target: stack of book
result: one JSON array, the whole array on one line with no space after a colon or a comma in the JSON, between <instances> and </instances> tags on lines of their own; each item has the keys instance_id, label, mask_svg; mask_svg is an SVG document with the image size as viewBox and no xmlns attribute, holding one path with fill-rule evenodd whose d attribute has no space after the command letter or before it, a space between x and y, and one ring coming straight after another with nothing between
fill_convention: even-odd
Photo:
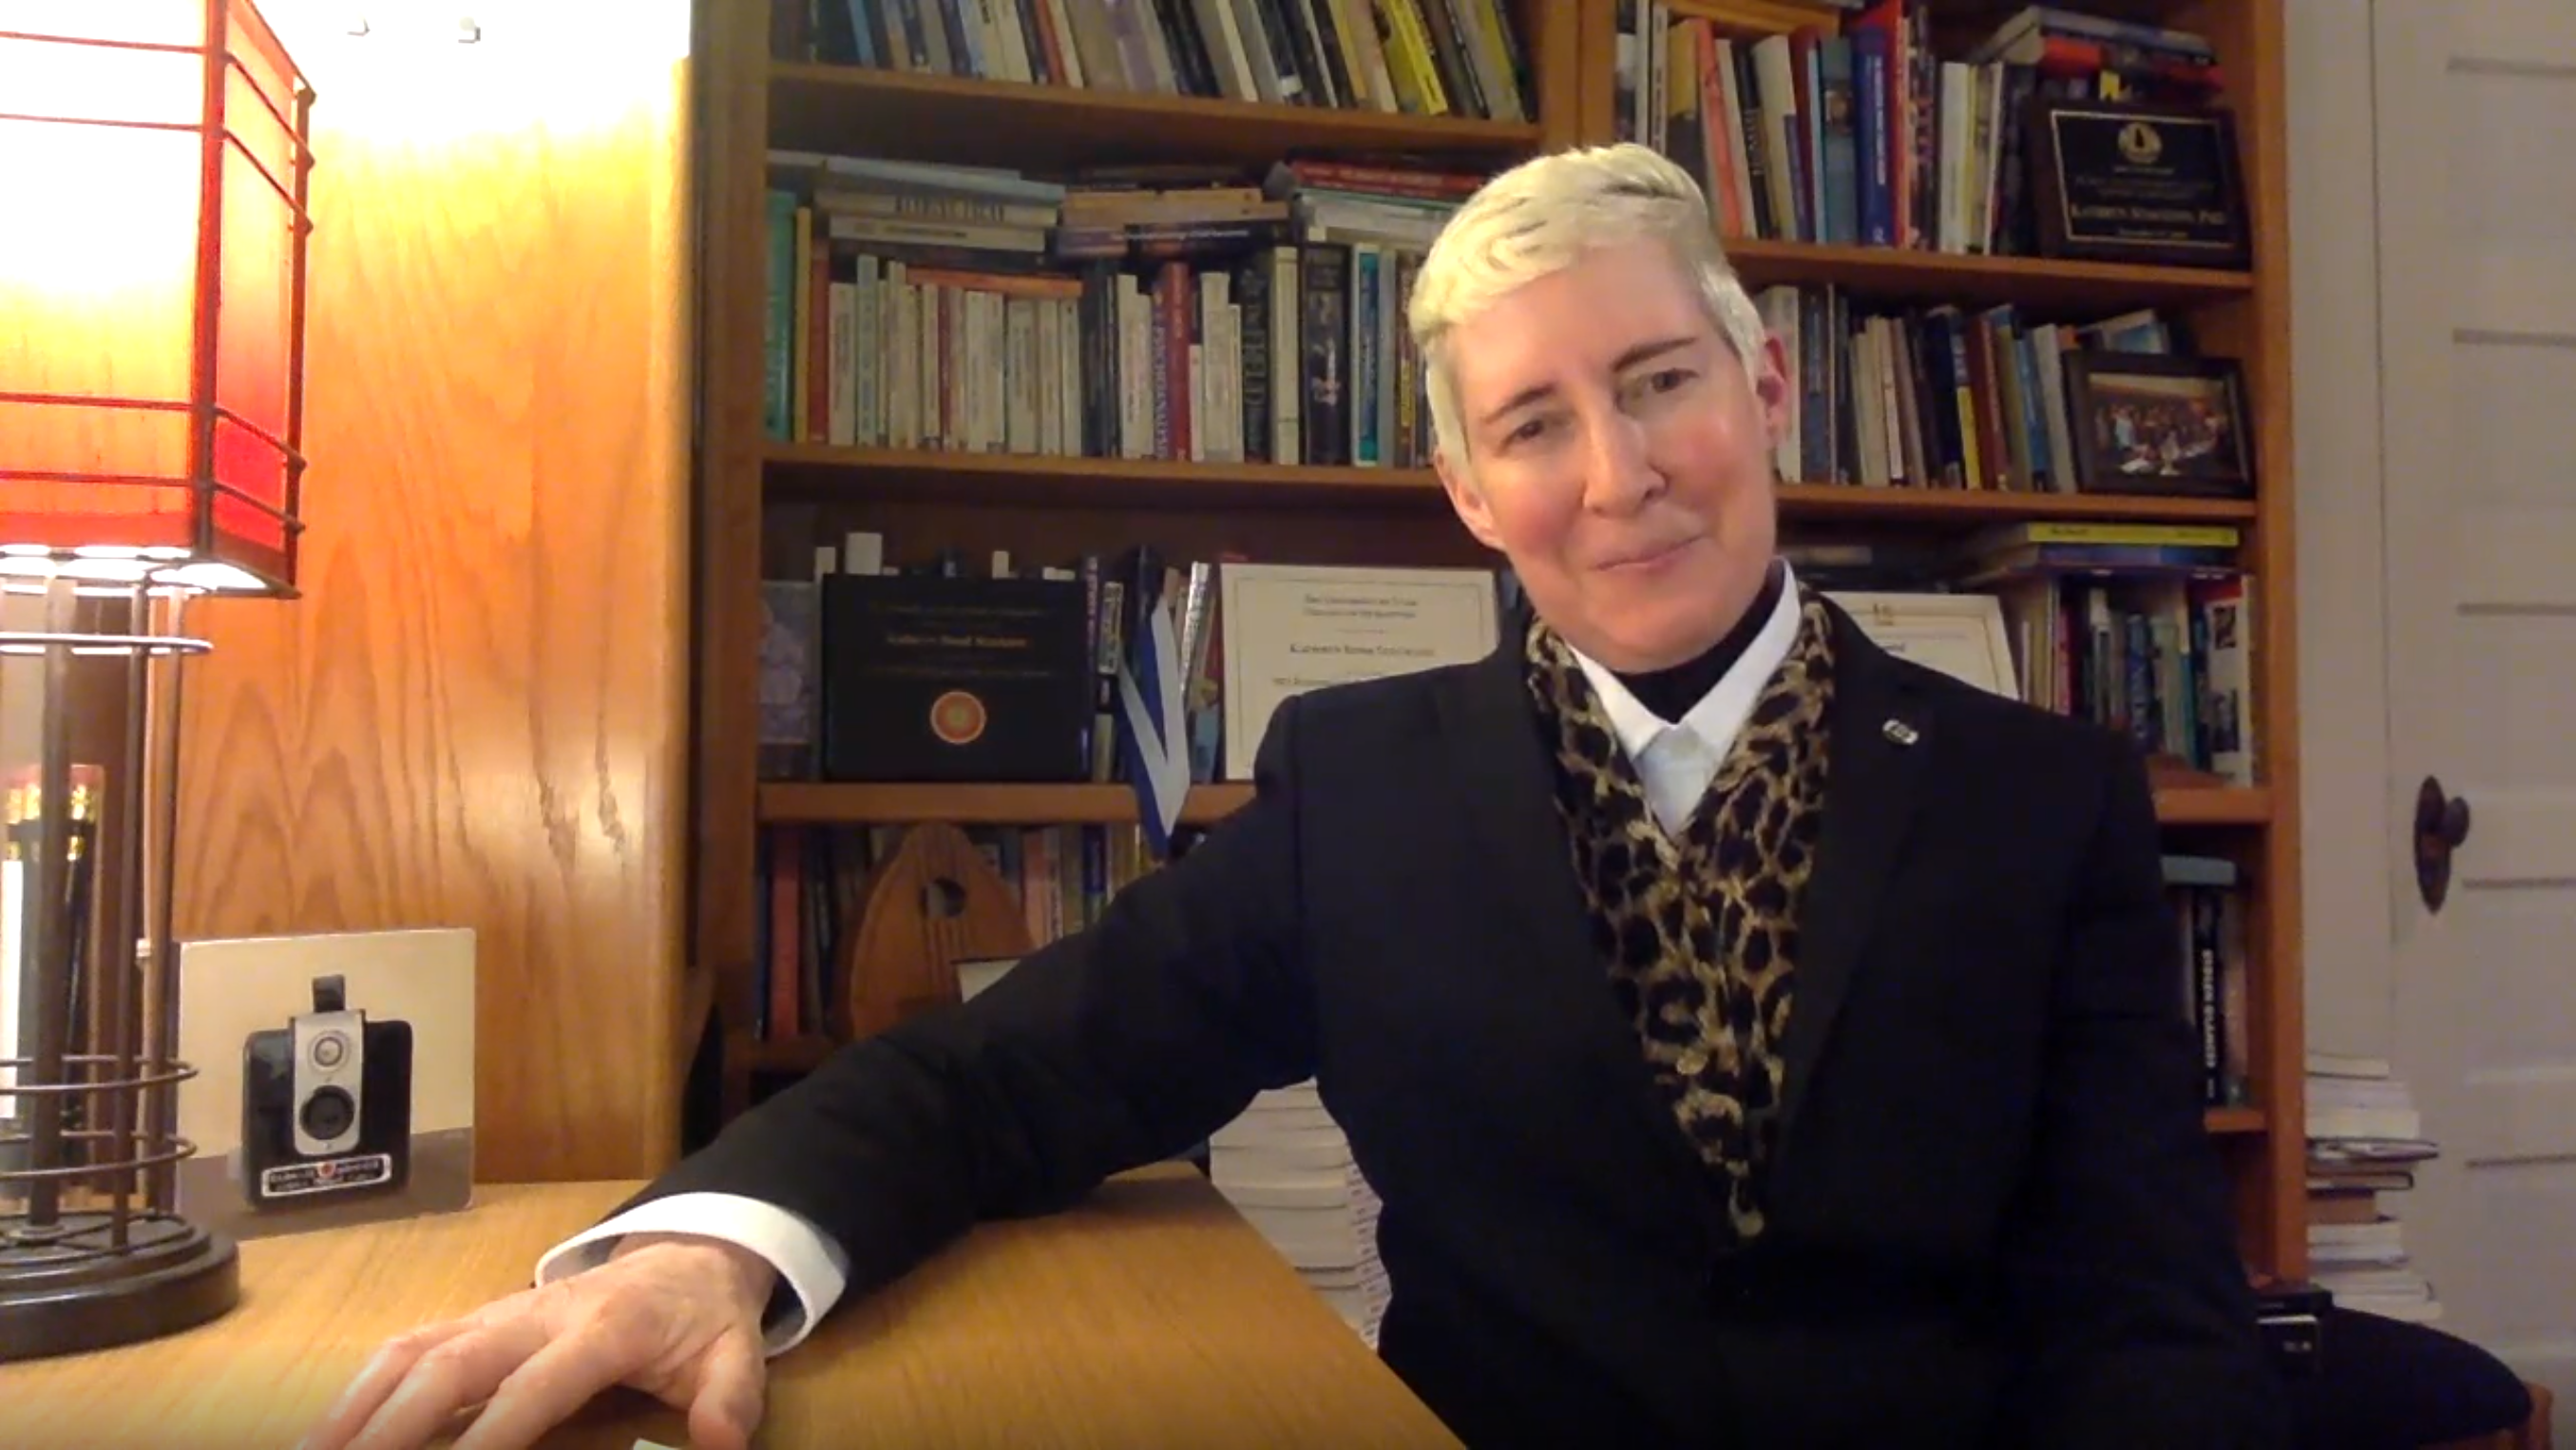
<instances>
[{"instance_id":1,"label":"stack of book","mask_svg":"<svg viewBox=\"0 0 2576 1450\"><path fill-rule=\"evenodd\" d=\"M2345 1308L2421 1323L2441 1318L2441 1305L2429 1280L2412 1265L2388 1197L2414 1187L2414 1164L2434 1158L2438 1147L2423 1137L2420 1116L2407 1088L2383 1059L2312 1053L2307 1058L2308 1208L2311 1279Z\"/></svg>"},{"instance_id":2,"label":"stack of book","mask_svg":"<svg viewBox=\"0 0 2576 1450\"><path fill-rule=\"evenodd\" d=\"M1389 1293L1376 1246L1377 1198L1353 1162L1344 1132L1321 1104L1312 1080L1260 1094L1236 1120L1211 1137L1208 1169L1215 1186L1355 1331L1373 1347Z\"/></svg>"}]
</instances>

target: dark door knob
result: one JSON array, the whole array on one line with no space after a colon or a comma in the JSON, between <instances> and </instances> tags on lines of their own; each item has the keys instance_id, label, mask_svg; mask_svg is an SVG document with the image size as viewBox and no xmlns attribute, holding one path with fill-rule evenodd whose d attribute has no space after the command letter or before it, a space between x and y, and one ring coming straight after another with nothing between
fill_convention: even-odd
<instances>
[{"instance_id":1,"label":"dark door knob","mask_svg":"<svg viewBox=\"0 0 2576 1450\"><path fill-rule=\"evenodd\" d=\"M2438 913L2446 899L2453 852L2468 838L2471 822L2470 806L2464 798L2447 796L2437 779L2428 775L2419 789L2414 824L2414 858L2420 894L2428 910Z\"/></svg>"}]
</instances>

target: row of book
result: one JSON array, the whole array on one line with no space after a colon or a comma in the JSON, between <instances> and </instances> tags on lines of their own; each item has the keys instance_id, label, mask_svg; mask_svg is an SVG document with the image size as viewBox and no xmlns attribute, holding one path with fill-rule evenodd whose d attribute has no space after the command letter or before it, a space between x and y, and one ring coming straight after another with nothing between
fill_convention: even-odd
<instances>
[{"instance_id":1,"label":"row of book","mask_svg":"<svg viewBox=\"0 0 2576 1450\"><path fill-rule=\"evenodd\" d=\"M1779 476L1801 482L2039 492L2246 494L2254 487L2250 430L2233 361L2190 356L2170 321L2151 307L2081 322L2027 320L2012 302L1975 310L1950 303L1872 311L1839 287L1779 285L1758 290L1755 303L1787 356L1794 386L1793 421L1775 451Z\"/></svg>"},{"instance_id":2,"label":"row of book","mask_svg":"<svg viewBox=\"0 0 2576 1450\"><path fill-rule=\"evenodd\" d=\"M770 437L844 445L1106 457L1413 467L1428 463L1432 440L1419 359L1403 315L1422 256L1472 176L1315 163L1280 164L1259 184L1067 186L949 168L781 151L771 198L765 418ZM1838 286L1763 287L1754 299L1794 370L1793 417L1774 458L1781 476L1803 482L2024 491L2250 492L2252 454L2239 388L2225 359L2193 359L2164 315L2146 308L2088 322L2026 321L2013 304L1868 310Z\"/></svg>"},{"instance_id":3,"label":"row of book","mask_svg":"<svg viewBox=\"0 0 2576 1450\"><path fill-rule=\"evenodd\" d=\"M2193 31L2042 5L2026 6L1955 57L1936 54L1925 0L1786 5L1767 0L1618 0L1614 113L1617 134L1663 149L1701 178L1723 235L2003 254L2035 250L2025 108L2035 98L2213 105L2222 73L2208 39ZM1359 110L1527 121L1533 114L1529 53L1502 0L773 0L774 54L938 75Z\"/></svg>"},{"instance_id":4,"label":"row of book","mask_svg":"<svg viewBox=\"0 0 2576 1450\"><path fill-rule=\"evenodd\" d=\"M1779 547L1806 586L1838 594L1966 594L1992 597L2013 684L2027 704L2122 730L2163 767L2187 770L2230 785L2259 785L2258 576L2238 562L2245 540L2238 525L2044 519L1997 524L1956 541L1822 528L1785 537Z\"/></svg>"},{"instance_id":5,"label":"row of book","mask_svg":"<svg viewBox=\"0 0 2576 1450\"><path fill-rule=\"evenodd\" d=\"M1783 20L1777 5L1619 0L1615 123L1620 135L1663 151L1702 181L1723 236L1917 248L1971 255L2036 251L2026 115L2033 98L2209 106L2220 92L2220 69L2209 41L2195 32L2047 6L2025 6L1960 55L1941 57L1932 46L1930 7L1921 0L1877 0L1832 22Z\"/></svg>"},{"instance_id":6,"label":"row of book","mask_svg":"<svg viewBox=\"0 0 2576 1450\"><path fill-rule=\"evenodd\" d=\"M1997 596L2010 639L2022 695L2029 704L2123 730L2147 753L2237 785L2256 784L2255 575L2229 562L2238 546L2234 525L2069 524L2010 525L1957 584Z\"/></svg>"},{"instance_id":7,"label":"row of book","mask_svg":"<svg viewBox=\"0 0 2576 1450\"><path fill-rule=\"evenodd\" d=\"M1529 53L1504 0L772 0L771 48L774 56L907 72L1117 91L1518 122L1533 116Z\"/></svg>"},{"instance_id":8,"label":"row of book","mask_svg":"<svg viewBox=\"0 0 2576 1450\"><path fill-rule=\"evenodd\" d=\"M1993 526L1954 545L1936 540L1861 536L1787 537L1779 547L1808 586L1832 592L1977 594L1993 597L2014 684L2027 704L2123 730L2164 767L2190 770L2222 784L2255 786L2263 777L2258 720L2261 693L2255 659L2259 577L2236 562L2244 540L2237 525L2107 521L2031 521Z\"/></svg>"},{"instance_id":9,"label":"row of book","mask_svg":"<svg viewBox=\"0 0 2576 1450\"><path fill-rule=\"evenodd\" d=\"M1329 163L1281 163L1262 174L1164 186L1105 180L1068 184L960 168L781 150L771 155L763 424L770 438L841 445L1072 456L1410 467L1428 463L1431 437L1418 357L1402 315L1413 277L1445 218L1476 183L1474 176Z\"/></svg>"}]
</instances>

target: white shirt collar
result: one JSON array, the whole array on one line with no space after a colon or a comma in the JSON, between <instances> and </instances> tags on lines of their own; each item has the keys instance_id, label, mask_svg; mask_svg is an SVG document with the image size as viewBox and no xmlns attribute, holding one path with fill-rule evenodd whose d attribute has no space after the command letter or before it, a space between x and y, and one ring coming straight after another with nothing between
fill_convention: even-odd
<instances>
[{"instance_id":1,"label":"white shirt collar","mask_svg":"<svg viewBox=\"0 0 2576 1450\"><path fill-rule=\"evenodd\" d=\"M1615 674L1578 650L1572 652L1591 684L1622 747L1634 764L1668 730L1686 730L1700 739L1712 764L1724 758L1766 684L1786 657L1796 635L1801 608L1797 582L1787 562L1782 559L1783 583L1772 613L1742 655L1681 720L1668 724L1636 699Z\"/></svg>"}]
</instances>

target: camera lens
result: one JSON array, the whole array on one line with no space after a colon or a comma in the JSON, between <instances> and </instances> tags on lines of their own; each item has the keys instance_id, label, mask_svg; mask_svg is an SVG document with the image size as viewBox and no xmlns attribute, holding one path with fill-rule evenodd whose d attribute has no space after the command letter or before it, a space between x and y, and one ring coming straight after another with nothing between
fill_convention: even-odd
<instances>
[{"instance_id":1,"label":"camera lens","mask_svg":"<svg viewBox=\"0 0 2576 1450\"><path fill-rule=\"evenodd\" d=\"M355 1103L347 1091L337 1087L325 1087L312 1095L301 1108L300 1119L305 1132L313 1138L327 1140L338 1138L348 1131L354 1121Z\"/></svg>"},{"instance_id":2,"label":"camera lens","mask_svg":"<svg viewBox=\"0 0 2576 1450\"><path fill-rule=\"evenodd\" d=\"M310 1046L310 1057L315 1066L326 1070L338 1068L345 1060L348 1050L348 1040L344 1034L335 1031L322 1034L314 1039Z\"/></svg>"}]
</instances>

